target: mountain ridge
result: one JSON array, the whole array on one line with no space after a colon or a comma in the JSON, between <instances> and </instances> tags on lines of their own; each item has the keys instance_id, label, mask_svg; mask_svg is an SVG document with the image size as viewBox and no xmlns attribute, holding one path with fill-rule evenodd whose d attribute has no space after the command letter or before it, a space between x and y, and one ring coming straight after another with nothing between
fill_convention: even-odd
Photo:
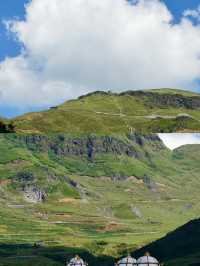
<instances>
[{"instance_id":1,"label":"mountain ridge","mask_svg":"<svg viewBox=\"0 0 200 266\"><path fill-rule=\"evenodd\" d=\"M16 133L23 133L27 134L32 133L56 133L69 132L75 134L87 134L91 133L100 134L114 134L123 135L137 132L142 134L149 133L190 132L198 132L200 129L200 94L172 89L160 89L162 90L129 91L117 93L98 91L81 96L74 100L70 100L58 106L55 106L45 111L25 114L12 120L15 126Z\"/></svg>"}]
</instances>

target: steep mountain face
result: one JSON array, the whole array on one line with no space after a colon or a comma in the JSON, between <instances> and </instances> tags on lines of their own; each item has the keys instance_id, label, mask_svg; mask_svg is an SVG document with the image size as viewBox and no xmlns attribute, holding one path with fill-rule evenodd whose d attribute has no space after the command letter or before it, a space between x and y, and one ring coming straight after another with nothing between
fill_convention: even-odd
<instances>
[{"instance_id":1,"label":"steep mountain face","mask_svg":"<svg viewBox=\"0 0 200 266\"><path fill-rule=\"evenodd\" d=\"M138 158L142 156L141 151L137 150L137 146L143 147L147 143L153 150L153 147L159 150L165 148L157 135L140 135L136 134L128 135L126 139L109 136L102 136L90 135L79 137L74 137L67 135L62 134L52 136L33 135L19 136L15 135L17 140L25 143L29 149L34 149L45 152L51 152L59 156L74 156L83 157L91 160L99 155L107 154L118 155L122 155L134 158Z\"/></svg>"},{"instance_id":2,"label":"steep mountain face","mask_svg":"<svg viewBox=\"0 0 200 266\"><path fill-rule=\"evenodd\" d=\"M27 114L17 118L13 121L17 132L42 134L43 133L56 133L85 134L114 135L112 134L122 135L131 134L136 131L143 134L165 132L196 132L200 130L200 95L178 90L166 90L138 91L129 91L118 94L109 92L105 92L99 91L80 97L76 100L72 100L67 102L62 105L53 107L47 111Z\"/></svg>"},{"instance_id":3,"label":"steep mountain face","mask_svg":"<svg viewBox=\"0 0 200 266\"><path fill-rule=\"evenodd\" d=\"M0 142L0 146L2 155L0 158L2 161L15 166L15 172L23 166L26 168L27 160L25 154L31 154L46 157L47 159L63 165L71 173L93 176L95 177L102 176L106 176L114 178L120 178L125 179L133 175L138 178L142 178L152 172L151 168L155 166L155 164L152 160L152 156L158 152L169 152L163 144L157 135L142 135L134 134L123 137L107 136L87 135L79 137L74 137L71 135L60 134L56 135L25 135L9 134L7 135L1 135ZM29 178L23 181L29 181Z\"/></svg>"}]
</instances>

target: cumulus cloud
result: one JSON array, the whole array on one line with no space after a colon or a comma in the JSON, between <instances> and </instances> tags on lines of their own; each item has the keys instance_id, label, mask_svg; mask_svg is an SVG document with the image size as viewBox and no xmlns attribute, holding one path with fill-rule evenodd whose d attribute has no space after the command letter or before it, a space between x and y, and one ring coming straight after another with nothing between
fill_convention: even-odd
<instances>
[{"instance_id":1,"label":"cumulus cloud","mask_svg":"<svg viewBox=\"0 0 200 266\"><path fill-rule=\"evenodd\" d=\"M116 91L131 89L145 89L159 87L174 87L194 89L197 81L200 77L200 26L192 23L189 17L184 16L178 24L174 24L172 15L164 3L158 0L136 0L132 1L120 0L32 0L26 7L26 16L24 21L10 21L6 23L9 32L21 43L23 48L21 54L15 58L8 58L0 64L0 103L17 107L22 105L26 107L56 104L89 91L110 89Z\"/></svg>"},{"instance_id":2,"label":"cumulus cloud","mask_svg":"<svg viewBox=\"0 0 200 266\"><path fill-rule=\"evenodd\" d=\"M184 11L183 15L186 17L190 17L198 20L199 22L200 20L200 5L195 9L188 9Z\"/></svg>"},{"instance_id":3,"label":"cumulus cloud","mask_svg":"<svg viewBox=\"0 0 200 266\"><path fill-rule=\"evenodd\" d=\"M48 106L61 101L68 97L73 96L71 84L66 84L68 83L63 81L55 78L48 77L44 77L40 71L40 68L22 56L12 58L8 58L0 64L0 103L8 105L15 106L15 105L24 110L24 104L26 108L34 105L41 106Z\"/></svg>"},{"instance_id":4,"label":"cumulus cloud","mask_svg":"<svg viewBox=\"0 0 200 266\"><path fill-rule=\"evenodd\" d=\"M158 134L160 138L167 147L172 150L184 145L191 144L200 144L200 133L171 133L169 134Z\"/></svg>"}]
</instances>

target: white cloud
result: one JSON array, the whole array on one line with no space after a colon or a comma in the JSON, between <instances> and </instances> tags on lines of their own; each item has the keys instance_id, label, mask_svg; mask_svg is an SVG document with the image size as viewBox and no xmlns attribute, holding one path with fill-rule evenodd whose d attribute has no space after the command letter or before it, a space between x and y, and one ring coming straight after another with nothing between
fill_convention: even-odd
<instances>
[{"instance_id":1,"label":"white cloud","mask_svg":"<svg viewBox=\"0 0 200 266\"><path fill-rule=\"evenodd\" d=\"M13 106L17 105L20 109L24 110L24 106L28 108L34 105L43 106L48 106L72 96L72 90L71 85L56 79L44 78L40 71L33 67L33 65L29 65L30 61L21 56L14 58L7 58L0 66L0 100L1 104L9 105Z\"/></svg>"},{"instance_id":2,"label":"white cloud","mask_svg":"<svg viewBox=\"0 0 200 266\"><path fill-rule=\"evenodd\" d=\"M26 19L22 21L14 21L7 23L8 28L23 45L23 52L16 58L8 58L0 64L0 103L5 105L20 106L45 106L58 103L66 99L97 89L111 89L116 91L130 89L162 87L176 87L192 89L195 87L195 81L200 78L200 26L192 24L189 18L184 17L179 24L173 24L173 16L162 1L154 0L140 0L129 3L125 0L32 0L26 7Z\"/></svg>"},{"instance_id":3,"label":"white cloud","mask_svg":"<svg viewBox=\"0 0 200 266\"><path fill-rule=\"evenodd\" d=\"M158 134L160 138L167 147L172 150L184 145L191 144L200 144L200 133L171 133L169 134Z\"/></svg>"},{"instance_id":4,"label":"white cloud","mask_svg":"<svg viewBox=\"0 0 200 266\"><path fill-rule=\"evenodd\" d=\"M200 20L200 5L196 8L198 9L188 9L184 11L183 16L188 17L190 17L198 20L199 22Z\"/></svg>"}]
</instances>

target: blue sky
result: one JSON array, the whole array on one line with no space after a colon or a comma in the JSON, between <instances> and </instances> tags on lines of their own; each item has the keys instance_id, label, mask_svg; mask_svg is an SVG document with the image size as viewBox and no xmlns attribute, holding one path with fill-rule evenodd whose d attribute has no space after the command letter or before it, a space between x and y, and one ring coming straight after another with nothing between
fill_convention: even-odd
<instances>
[{"instance_id":1,"label":"blue sky","mask_svg":"<svg viewBox=\"0 0 200 266\"><path fill-rule=\"evenodd\" d=\"M0 51L0 60L2 60L7 56L14 56L20 52L20 47L18 43L13 41L7 34L6 31L4 24L3 25L2 20L6 20L11 19L14 17L16 17L20 19L24 18L25 12L24 5L29 1L27 0L13 0L8 0L4 1L0 1L0 16L1 20L0 31L0 44L1 42Z\"/></svg>"},{"instance_id":2,"label":"blue sky","mask_svg":"<svg viewBox=\"0 0 200 266\"><path fill-rule=\"evenodd\" d=\"M165 2L168 7L173 13L176 17L177 18L179 18L184 10L189 9L194 9L200 4L200 0L166 0L162 1Z\"/></svg>"},{"instance_id":3,"label":"blue sky","mask_svg":"<svg viewBox=\"0 0 200 266\"><path fill-rule=\"evenodd\" d=\"M20 45L16 42L7 34L3 20L7 20L12 19L15 17L20 18L18 19L23 19L25 14L25 10L24 5L30 0L19 0L15 1L11 0L7 0L5 1L0 1L0 17L1 21L0 28L0 61L2 61L5 57L9 56L13 57L19 54L21 49ZM20 111L15 108L9 107L10 108L2 107L0 105L0 116L12 117L18 114L20 114Z\"/></svg>"},{"instance_id":4,"label":"blue sky","mask_svg":"<svg viewBox=\"0 0 200 266\"><path fill-rule=\"evenodd\" d=\"M16 18L20 20L24 18L25 12L24 5L31 0L5 0L7 1L2 0L0 3L0 17L1 21L0 28L0 61L3 61L7 57L14 57L20 54L21 49L20 44L13 40L12 37L7 34L5 27L2 21L11 19ZM200 4L200 0L163 0L170 10L175 17L175 21L178 22L184 10L189 9L195 9ZM25 112L22 110L15 106L11 106L7 107L6 105L2 106L0 103L0 115L10 117L15 116L19 114ZM25 111L29 111L41 109L41 103L36 106L30 106L25 109Z\"/></svg>"}]
</instances>

